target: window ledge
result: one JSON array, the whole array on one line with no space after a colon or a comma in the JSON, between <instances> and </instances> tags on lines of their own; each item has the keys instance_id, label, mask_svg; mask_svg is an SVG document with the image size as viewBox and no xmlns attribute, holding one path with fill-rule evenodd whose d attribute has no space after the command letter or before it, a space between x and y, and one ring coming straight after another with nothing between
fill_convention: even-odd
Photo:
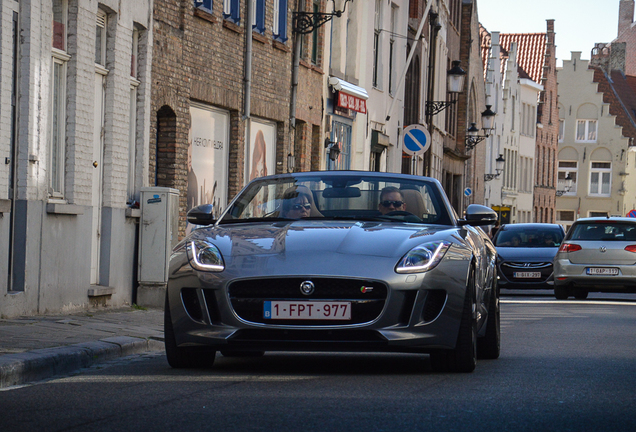
<instances>
[{"instance_id":1,"label":"window ledge","mask_svg":"<svg viewBox=\"0 0 636 432\"><path fill-rule=\"evenodd\" d=\"M241 34L243 33L243 28L240 27L240 26L233 22L226 19L224 19L223 23L223 27L227 29L236 33Z\"/></svg>"},{"instance_id":2,"label":"window ledge","mask_svg":"<svg viewBox=\"0 0 636 432\"><path fill-rule=\"evenodd\" d=\"M277 40L273 40L273 47L279 50L289 53L291 50L292 49L282 42Z\"/></svg>"},{"instance_id":3,"label":"window ledge","mask_svg":"<svg viewBox=\"0 0 636 432\"><path fill-rule=\"evenodd\" d=\"M11 210L11 205L12 201L8 199L0 199L0 214L7 213L9 213Z\"/></svg>"},{"instance_id":4,"label":"window ledge","mask_svg":"<svg viewBox=\"0 0 636 432\"><path fill-rule=\"evenodd\" d=\"M46 208L46 212L50 214L57 214L76 215L80 215L84 214L84 207L82 206L70 204L51 203L47 203Z\"/></svg>"},{"instance_id":5,"label":"window ledge","mask_svg":"<svg viewBox=\"0 0 636 432\"><path fill-rule=\"evenodd\" d=\"M135 208L126 208L125 212L125 216L129 218L140 218L141 216L141 209Z\"/></svg>"},{"instance_id":6,"label":"window ledge","mask_svg":"<svg viewBox=\"0 0 636 432\"><path fill-rule=\"evenodd\" d=\"M92 285L90 289L89 288L87 293L88 297L93 297L104 296L113 295L116 291L114 287L108 287L96 285Z\"/></svg>"},{"instance_id":7,"label":"window ledge","mask_svg":"<svg viewBox=\"0 0 636 432\"><path fill-rule=\"evenodd\" d=\"M253 40L255 40L263 44L268 44L269 42L269 40L265 35L260 33L255 30L253 30L252 34Z\"/></svg>"},{"instance_id":8,"label":"window ledge","mask_svg":"<svg viewBox=\"0 0 636 432\"><path fill-rule=\"evenodd\" d=\"M195 16L202 19L212 23L216 23L217 19L211 13L204 10L203 9L195 8L194 11L194 16Z\"/></svg>"}]
</instances>

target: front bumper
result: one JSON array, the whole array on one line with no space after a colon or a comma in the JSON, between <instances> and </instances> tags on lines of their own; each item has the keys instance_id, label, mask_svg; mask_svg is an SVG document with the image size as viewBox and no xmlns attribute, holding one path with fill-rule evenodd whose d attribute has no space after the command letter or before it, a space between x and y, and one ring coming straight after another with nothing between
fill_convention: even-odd
<instances>
[{"instance_id":1,"label":"front bumper","mask_svg":"<svg viewBox=\"0 0 636 432\"><path fill-rule=\"evenodd\" d=\"M375 316L363 322L337 323L324 323L296 321L288 323L271 323L249 317L236 309L237 302L230 295L232 285L250 283L261 284L264 278L250 277L225 280L217 274L195 272L187 265L173 274L168 283L167 294L177 346L207 346L217 350L246 351L351 351L386 352L429 352L436 349L451 349L455 347L463 308L469 260L455 260L441 263L434 271L413 275L392 275L391 279L374 279L374 265L368 266L357 274L353 265L351 275L320 275L313 278L329 278L344 281L361 279L364 273L365 279L387 287L382 307ZM279 293L254 299L256 308L261 308L264 300L276 300ZM276 276L277 281L293 279L295 283L299 275ZM298 293L295 298L287 297L283 300L309 300ZM328 300L339 301L356 300L340 296ZM304 274L302 278L313 279Z\"/></svg>"}]
</instances>

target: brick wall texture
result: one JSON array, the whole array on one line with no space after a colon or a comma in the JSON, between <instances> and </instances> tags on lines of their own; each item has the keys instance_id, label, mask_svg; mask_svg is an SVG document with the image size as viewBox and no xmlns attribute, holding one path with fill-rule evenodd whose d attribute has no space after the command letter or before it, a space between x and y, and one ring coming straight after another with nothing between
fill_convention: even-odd
<instances>
[{"instance_id":1,"label":"brick wall texture","mask_svg":"<svg viewBox=\"0 0 636 432\"><path fill-rule=\"evenodd\" d=\"M276 173L287 172L287 154L298 148L302 154L296 155L297 167L307 170L311 166L304 161L311 156L311 135L304 132L305 125L301 127L301 136L310 145L298 144L290 127L290 99L293 58L293 42L291 8L296 2L289 2L287 39L285 43L275 41L272 34L273 4L266 1L264 34L245 30L246 2L241 2L240 23L234 23L224 19L222 13L223 2L215 1L211 13L196 9L192 1L154 0L154 51L152 71L153 80L151 119L149 181L152 186L156 181L180 190L180 232L184 234L187 190L187 159L190 101L198 101L230 112L228 199L232 198L244 185L246 116L244 105L246 94L244 85L246 32L252 37L252 59L250 115L275 123L277 127L276 160ZM299 81L296 117L299 124L308 123L310 132L313 126L321 124L323 71L320 64L312 65L310 59L303 59L299 68ZM168 116L167 122L174 125L166 137L162 129L164 115ZM311 44L313 39L309 36L304 42ZM308 0L307 9L312 5Z\"/></svg>"}]
</instances>

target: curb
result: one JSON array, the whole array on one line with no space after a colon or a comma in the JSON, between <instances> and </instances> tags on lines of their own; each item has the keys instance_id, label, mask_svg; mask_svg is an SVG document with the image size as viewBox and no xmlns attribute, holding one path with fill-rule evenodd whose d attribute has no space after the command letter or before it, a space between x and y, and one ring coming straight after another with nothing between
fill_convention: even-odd
<instances>
[{"instance_id":1,"label":"curb","mask_svg":"<svg viewBox=\"0 0 636 432\"><path fill-rule=\"evenodd\" d=\"M41 349L20 353L0 356L0 389L12 386L24 384L64 374L105 361L121 357L148 352L164 351L164 341L157 339L145 339L123 336L103 339L99 341L76 344L62 347Z\"/></svg>"}]
</instances>

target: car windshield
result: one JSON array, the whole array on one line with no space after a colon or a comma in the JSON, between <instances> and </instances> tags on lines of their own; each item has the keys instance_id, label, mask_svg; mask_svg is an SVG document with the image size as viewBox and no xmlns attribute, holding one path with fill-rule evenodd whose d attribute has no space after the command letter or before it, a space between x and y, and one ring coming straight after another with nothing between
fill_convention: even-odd
<instances>
[{"instance_id":1,"label":"car windshield","mask_svg":"<svg viewBox=\"0 0 636 432\"><path fill-rule=\"evenodd\" d=\"M557 228L515 227L508 226L503 229L498 231L494 239L495 246L500 247L522 247L526 248L559 247L563 240L563 232Z\"/></svg>"},{"instance_id":2,"label":"car windshield","mask_svg":"<svg viewBox=\"0 0 636 432\"><path fill-rule=\"evenodd\" d=\"M569 234L569 240L610 241L636 241L636 224L615 222L586 222L574 225Z\"/></svg>"},{"instance_id":3,"label":"car windshield","mask_svg":"<svg viewBox=\"0 0 636 432\"><path fill-rule=\"evenodd\" d=\"M308 175L287 175L266 177L250 182L224 214L220 223L235 223L239 221L253 220L298 219L304 218L341 220L346 219L409 222L452 225L452 219L438 184L430 179L385 176L345 175L332 172L325 172Z\"/></svg>"}]
</instances>

